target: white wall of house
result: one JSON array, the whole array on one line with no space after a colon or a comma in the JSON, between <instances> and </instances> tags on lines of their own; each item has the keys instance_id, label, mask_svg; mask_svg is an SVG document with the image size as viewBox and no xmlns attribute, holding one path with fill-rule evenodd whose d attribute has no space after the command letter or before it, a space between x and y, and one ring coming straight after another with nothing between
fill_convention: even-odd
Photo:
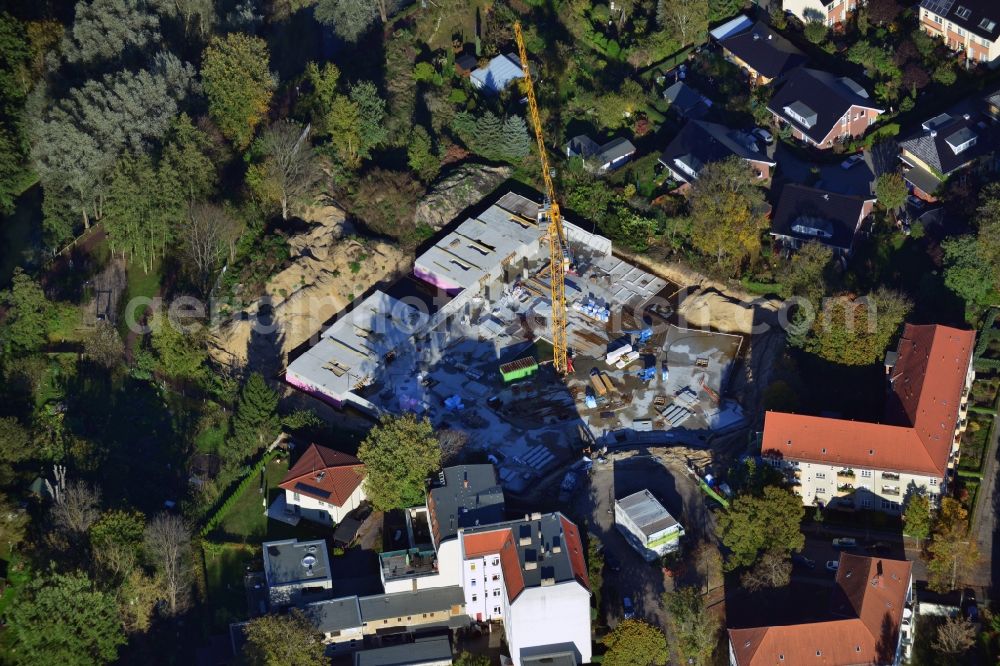
<instances>
[{"instance_id":1,"label":"white wall of house","mask_svg":"<svg viewBox=\"0 0 1000 666\"><path fill-rule=\"evenodd\" d=\"M438 567L437 573L383 580L383 586L386 593L404 592L425 589L454 586L462 584L461 555L457 538L452 538L441 544L437 551Z\"/></svg>"},{"instance_id":2,"label":"white wall of house","mask_svg":"<svg viewBox=\"0 0 1000 666\"><path fill-rule=\"evenodd\" d=\"M648 561L653 561L659 557L678 549L679 545L679 539L683 534L683 529L679 523L647 536L643 531L616 502L614 511L616 527L621 531L631 546ZM677 534L676 538L663 543L657 544L657 542L673 534Z\"/></svg>"},{"instance_id":3,"label":"white wall of house","mask_svg":"<svg viewBox=\"0 0 1000 666\"><path fill-rule=\"evenodd\" d=\"M466 560L461 564L462 578L462 585L465 595L466 608L469 616L476 621L505 620L506 591L499 554L490 554L483 557Z\"/></svg>"},{"instance_id":4,"label":"white wall of house","mask_svg":"<svg viewBox=\"0 0 1000 666\"><path fill-rule=\"evenodd\" d=\"M333 504L319 500L313 497L286 489L286 505L296 511L298 515L309 520L323 524L330 525L340 523L348 513L359 506L365 498L362 483L354 491L343 506L339 507Z\"/></svg>"},{"instance_id":5,"label":"white wall of house","mask_svg":"<svg viewBox=\"0 0 1000 666\"><path fill-rule=\"evenodd\" d=\"M590 593L575 580L553 585L529 588L523 591L510 606L504 626L510 653L515 666L520 666L523 658L538 654L549 653L558 649L567 649L571 646L576 650L578 663L589 663L592 657L590 615Z\"/></svg>"}]
</instances>

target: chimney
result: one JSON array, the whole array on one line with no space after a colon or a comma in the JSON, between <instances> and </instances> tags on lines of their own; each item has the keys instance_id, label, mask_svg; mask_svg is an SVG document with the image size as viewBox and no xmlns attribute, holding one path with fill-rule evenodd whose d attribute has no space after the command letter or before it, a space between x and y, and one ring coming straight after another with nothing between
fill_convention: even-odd
<instances>
[{"instance_id":1,"label":"chimney","mask_svg":"<svg viewBox=\"0 0 1000 666\"><path fill-rule=\"evenodd\" d=\"M542 518L542 514L539 512L535 512L531 514L531 520L539 520Z\"/></svg>"},{"instance_id":2,"label":"chimney","mask_svg":"<svg viewBox=\"0 0 1000 666\"><path fill-rule=\"evenodd\" d=\"M467 470L463 472L463 487L468 490L469 485L468 476Z\"/></svg>"}]
</instances>

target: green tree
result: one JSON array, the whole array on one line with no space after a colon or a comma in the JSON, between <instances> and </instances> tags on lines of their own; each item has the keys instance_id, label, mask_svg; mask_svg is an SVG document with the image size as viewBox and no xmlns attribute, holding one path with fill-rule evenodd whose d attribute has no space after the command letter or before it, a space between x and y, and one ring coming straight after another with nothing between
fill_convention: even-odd
<instances>
[{"instance_id":1,"label":"green tree","mask_svg":"<svg viewBox=\"0 0 1000 666\"><path fill-rule=\"evenodd\" d=\"M921 542L930 535L931 523L931 505L930 500L925 494L914 492L908 497L903 515L904 533L916 539Z\"/></svg>"},{"instance_id":2,"label":"green tree","mask_svg":"<svg viewBox=\"0 0 1000 666\"><path fill-rule=\"evenodd\" d=\"M827 26L821 21L814 20L809 22L804 26L803 33L808 40L814 44L819 44L825 40L828 32Z\"/></svg>"},{"instance_id":3,"label":"green tree","mask_svg":"<svg viewBox=\"0 0 1000 666\"><path fill-rule=\"evenodd\" d=\"M386 109L385 101L381 96L376 86L371 81L361 81L351 86L349 96L352 102L357 106L359 114L359 137L360 141L358 151L362 159L368 159L374 149L380 147L387 141L388 133L384 124Z\"/></svg>"},{"instance_id":4,"label":"green tree","mask_svg":"<svg viewBox=\"0 0 1000 666\"><path fill-rule=\"evenodd\" d=\"M15 417L1 417L0 422L0 459L5 464L15 463L30 459L34 454L31 445L31 437L29 431Z\"/></svg>"},{"instance_id":5,"label":"green tree","mask_svg":"<svg viewBox=\"0 0 1000 666\"><path fill-rule=\"evenodd\" d=\"M44 664L87 665L116 661L119 647L127 642L113 597L95 588L92 582L83 574L51 574L33 579L22 589L17 603L9 609L7 629L13 648L8 654L16 664L31 665Z\"/></svg>"},{"instance_id":6,"label":"green tree","mask_svg":"<svg viewBox=\"0 0 1000 666\"><path fill-rule=\"evenodd\" d=\"M721 21L734 15L742 9L742 3L737 0L709 0L709 18L711 22Z\"/></svg>"},{"instance_id":7,"label":"green tree","mask_svg":"<svg viewBox=\"0 0 1000 666\"><path fill-rule=\"evenodd\" d=\"M30 521L30 514L4 493L0 492L0 543L3 547L3 553L8 554L25 539Z\"/></svg>"},{"instance_id":8,"label":"green tree","mask_svg":"<svg viewBox=\"0 0 1000 666\"><path fill-rule=\"evenodd\" d=\"M737 496L731 504L729 510L719 516L716 529L722 542L730 552L726 561L726 569L731 571L737 568L754 564L763 551L768 550L784 553L801 550L804 545L804 537L799 528L805 512L800 498L787 489L776 486L766 486L760 494L742 494Z\"/></svg>"},{"instance_id":9,"label":"green tree","mask_svg":"<svg viewBox=\"0 0 1000 666\"><path fill-rule=\"evenodd\" d=\"M992 282L995 289L1000 290L1000 184L993 183L987 186L980 195L980 204L976 212L975 221L978 228L977 235L977 254L979 259L991 267L993 276Z\"/></svg>"},{"instance_id":10,"label":"green tree","mask_svg":"<svg viewBox=\"0 0 1000 666\"><path fill-rule=\"evenodd\" d=\"M110 369L117 367L124 361L124 345L121 338L113 324L108 321L98 321L93 330L84 341L84 356L95 363L105 368Z\"/></svg>"},{"instance_id":11,"label":"green tree","mask_svg":"<svg viewBox=\"0 0 1000 666\"><path fill-rule=\"evenodd\" d=\"M265 40L242 33L236 32L221 37L215 36L204 52L202 71L203 86L208 102L209 113L224 135L240 150L244 150L251 144L256 128L266 116L276 83L269 69L269 52Z\"/></svg>"},{"instance_id":12,"label":"green tree","mask_svg":"<svg viewBox=\"0 0 1000 666\"><path fill-rule=\"evenodd\" d=\"M935 592L947 593L961 586L978 562L979 554L976 540L970 533L968 512L957 500L947 497L942 499L938 515L934 524L932 540L928 550L931 558L928 564L928 587Z\"/></svg>"},{"instance_id":13,"label":"green tree","mask_svg":"<svg viewBox=\"0 0 1000 666\"><path fill-rule=\"evenodd\" d=\"M876 179L875 188L875 194L878 202L888 210L893 211L901 209L906 204L907 190L907 186L901 175L895 172L887 172L882 174Z\"/></svg>"},{"instance_id":14,"label":"green tree","mask_svg":"<svg viewBox=\"0 0 1000 666\"><path fill-rule=\"evenodd\" d=\"M317 20L331 27L338 36L349 42L355 42L368 31L375 21L380 19L382 23L386 22L391 14L397 10L399 4L394 0L319 0L315 10L315 16Z\"/></svg>"},{"instance_id":15,"label":"green tree","mask_svg":"<svg viewBox=\"0 0 1000 666\"><path fill-rule=\"evenodd\" d=\"M715 259L718 268L730 275L735 275L746 260L758 256L761 247L760 234L769 225L765 213L767 209L762 191L754 184L752 174L746 162L736 156L705 166L692 186L688 201L692 220L692 242L698 250Z\"/></svg>"},{"instance_id":16,"label":"green tree","mask_svg":"<svg viewBox=\"0 0 1000 666\"><path fill-rule=\"evenodd\" d=\"M718 618L705 607L703 597L695 587L681 587L672 592L664 595L665 606L668 614L668 625L675 640L673 647L678 657L677 662L701 666L706 666L710 661L718 641L720 626Z\"/></svg>"},{"instance_id":17,"label":"green tree","mask_svg":"<svg viewBox=\"0 0 1000 666\"><path fill-rule=\"evenodd\" d=\"M434 150L434 146L428 131L421 125L417 125L413 128L407 148L408 165L423 182L428 183L435 178L441 166L440 159Z\"/></svg>"},{"instance_id":18,"label":"green tree","mask_svg":"<svg viewBox=\"0 0 1000 666\"><path fill-rule=\"evenodd\" d=\"M874 292L858 299L853 299L847 296L828 299L806 335L800 340L791 337L790 342L800 344L808 351L827 360L847 365L867 365L881 361L891 342L913 305L909 298L898 292L881 287Z\"/></svg>"},{"instance_id":19,"label":"green tree","mask_svg":"<svg viewBox=\"0 0 1000 666\"><path fill-rule=\"evenodd\" d=\"M967 306L983 306L995 304L998 299L994 274L998 268L980 255L985 244L993 241L982 242L975 236L969 234L947 238L942 243L945 285L953 292L964 300Z\"/></svg>"},{"instance_id":20,"label":"green tree","mask_svg":"<svg viewBox=\"0 0 1000 666\"><path fill-rule=\"evenodd\" d=\"M405 240L411 237L414 231L413 220L413 211L419 199L424 193L424 188L409 172L384 170L376 167L368 171L360 181L352 198L352 212L362 219L367 226L374 231Z\"/></svg>"},{"instance_id":21,"label":"green tree","mask_svg":"<svg viewBox=\"0 0 1000 666\"><path fill-rule=\"evenodd\" d=\"M183 112L172 124L166 137L163 150L162 163L168 166L175 176L179 186L186 196L188 203L193 204L208 197L214 192L218 179L218 175L212 156L212 141L205 132L195 127L188 115Z\"/></svg>"},{"instance_id":22,"label":"green tree","mask_svg":"<svg viewBox=\"0 0 1000 666\"><path fill-rule=\"evenodd\" d=\"M4 12L0 12L0 117L2 121L0 125L0 213L10 213L14 206L14 198L18 195L28 179L28 170L26 166L28 144L24 129L24 103L32 81L30 70L31 51L25 24Z\"/></svg>"},{"instance_id":23,"label":"green tree","mask_svg":"<svg viewBox=\"0 0 1000 666\"><path fill-rule=\"evenodd\" d=\"M740 580L742 587L752 593L768 588L778 588L787 586L790 581L792 566L788 553L780 550L769 550L764 553L753 567L742 574ZM816 515L822 515L818 511Z\"/></svg>"},{"instance_id":24,"label":"green tree","mask_svg":"<svg viewBox=\"0 0 1000 666\"><path fill-rule=\"evenodd\" d=\"M180 321L171 322L167 315L158 312L154 317L151 326L151 342L158 358L160 370L167 376L177 379L197 380L204 376L207 351L205 344L204 333L200 328L186 333Z\"/></svg>"},{"instance_id":25,"label":"green tree","mask_svg":"<svg viewBox=\"0 0 1000 666\"><path fill-rule=\"evenodd\" d=\"M243 648L243 660L249 666L313 666L324 661L324 646L319 633L307 616L300 609L293 609L289 614L283 615L268 614L251 620L245 629L246 641Z\"/></svg>"},{"instance_id":26,"label":"green tree","mask_svg":"<svg viewBox=\"0 0 1000 666\"><path fill-rule=\"evenodd\" d=\"M342 95L334 98L330 111L327 115L324 124L331 136L332 143L342 164L349 170L355 170L360 166L362 159L362 125L360 107L348 97Z\"/></svg>"},{"instance_id":27,"label":"green tree","mask_svg":"<svg viewBox=\"0 0 1000 666\"><path fill-rule=\"evenodd\" d=\"M146 47L150 47L161 41L159 16L150 9L149 3L138 0L91 0L76 2L72 29L66 32L60 50L67 61L77 63L89 63L120 58L128 50L137 52Z\"/></svg>"},{"instance_id":28,"label":"green tree","mask_svg":"<svg viewBox=\"0 0 1000 666\"><path fill-rule=\"evenodd\" d=\"M667 32L683 46L693 43L707 32L710 14L709 0L658 0L657 7L657 21Z\"/></svg>"},{"instance_id":29,"label":"green tree","mask_svg":"<svg viewBox=\"0 0 1000 666\"><path fill-rule=\"evenodd\" d=\"M594 598L594 606L600 610L601 592L603 588L603 572L605 564L605 560L601 543L595 535L590 535L589 539L587 555L588 578Z\"/></svg>"},{"instance_id":30,"label":"green tree","mask_svg":"<svg viewBox=\"0 0 1000 666\"><path fill-rule=\"evenodd\" d=\"M338 95L338 87L340 80L340 70L335 64L327 62L320 66L313 62L308 62L303 78L309 85L307 90L303 93L297 106L300 111L309 117L319 133L324 134L329 132L324 126L324 120L332 108L334 101Z\"/></svg>"},{"instance_id":31,"label":"green tree","mask_svg":"<svg viewBox=\"0 0 1000 666\"><path fill-rule=\"evenodd\" d=\"M137 568L141 549L145 524L145 516L140 512L115 509L104 512L90 528L89 536L94 559L100 570L116 584L121 584Z\"/></svg>"},{"instance_id":32,"label":"green tree","mask_svg":"<svg viewBox=\"0 0 1000 666\"><path fill-rule=\"evenodd\" d=\"M232 428L232 435L227 441L227 448L230 452L227 456L233 463L245 460L270 443L278 433L280 421L277 414L278 396L259 373L252 373L242 387L233 417Z\"/></svg>"},{"instance_id":33,"label":"green tree","mask_svg":"<svg viewBox=\"0 0 1000 666\"><path fill-rule=\"evenodd\" d=\"M832 249L820 243L813 242L805 244L795 252L787 262L782 265L778 273L778 278L781 284L781 297L788 298L795 296L804 297L810 301L814 307L818 307L827 290L827 275L831 267L833 256Z\"/></svg>"},{"instance_id":34,"label":"green tree","mask_svg":"<svg viewBox=\"0 0 1000 666\"><path fill-rule=\"evenodd\" d=\"M607 648L602 663L608 666L649 666L667 663L668 653L666 636L659 629L641 620L629 619L619 623L603 640Z\"/></svg>"},{"instance_id":35,"label":"green tree","mask_svg":"<svg viewBox=\"0 0 1000 666\"><path fill-rule=\"evenodd\" d=\"M474 654L463 651L456 656L453 662L454 666L491 666L492 662L487 656L479 654Z\"/></svg>"},{"instance_id":36,"label":"green tree","mask_svg":"<svg viewBox=\"0 0 1000 666\"><path fill-rule=\"evenodd\" d=\"M11 286L8 290L0 291L0 304L7 308L6 317L0 325L0 353L4 356L28 354L40 348L46 341L49 317L52 307L39 284L19 268L16 268L11 281Z\"/></svg>"},{"instance_id":37,"label":"green tree","mask_svg":"<svg viewBox=\"0 0 1000 666\"><path fill-rule=\"evenodd\" d=\"M401 416L386 415L368 434L358 449L358 457L366 466L365 490L368 498L376 510L383 511L413 506L424 501L426 478L440 467L441 449L428 419L417 420L411 413Z\"/></svg>"}]
</instances>

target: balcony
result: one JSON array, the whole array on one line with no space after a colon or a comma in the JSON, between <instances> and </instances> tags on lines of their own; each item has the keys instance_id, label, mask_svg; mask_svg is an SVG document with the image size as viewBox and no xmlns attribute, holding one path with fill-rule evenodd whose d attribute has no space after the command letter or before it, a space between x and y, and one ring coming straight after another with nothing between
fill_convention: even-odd
<instances>
[{"instance_id":1,"label":"balcony","mask_svg":"<svg viewBox=\"0 0 1000 666\"><path fill-rule=\"evenodd\" d=\"M846 484L842 484L837 486L837 496L840 497L852 494L855 490L854 486L848 483Z\"/></svg>"},{"instance_id":2,"label":"balcony","mask_svg":"<svg viewBox=\"0 0 1000 666\"><path fill-rule=\"evenodd\" d=\"M423 551L415 549L402 550L383 553L379 556L382 576L384 581L413 577L436 574L438 570L437 554L432 550Z\"/></svg>"},{"instance_id":3,"label":"balcony","mask_svg":"<svg viewBox=\"0 0 1000 666\"><path fill-rule=\"evenodd\" d=\"M900 475L897 473L883 472L881 476L883 480L894 480L898 481L900 479Z\"/></svg>"},{"instance_id":4,"label":"balcony","mask_svg":"<svg viewBox=\"0 0 1000 666\"><path fill-rule=\"evenodd\" d=\"M851 469L842 469L837 472L837 478L849 478L853 479L855 476L855 472Z\"/></svg>"},{"instance_id":5,"label":"balcony","mask_svg":"<svg viewBox=\"0 0 1000 666\"><path fill-rule=\"evenodd\" d=\"M882 486L882 494L888 496L900 496L901 494L900 488L897 486Z\"/></svg>"}]
</instances>

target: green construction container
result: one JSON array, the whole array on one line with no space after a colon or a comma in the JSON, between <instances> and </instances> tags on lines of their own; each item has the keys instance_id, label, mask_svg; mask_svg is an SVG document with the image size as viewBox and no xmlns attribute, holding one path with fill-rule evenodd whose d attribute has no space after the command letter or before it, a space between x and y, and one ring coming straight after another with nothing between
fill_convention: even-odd
<instances>
[{"instance_id":1,"label":"green construction container","mask_svg":"<svg viewBox=\"0 0 1000 666\"><path fill-rule=\"evenodd\" d=\"M504 381L509 383L529 376L538 370L538 364L534 357L525 357L508 363L501 364L499 368Z\"/></svg>"}]
</instances>

